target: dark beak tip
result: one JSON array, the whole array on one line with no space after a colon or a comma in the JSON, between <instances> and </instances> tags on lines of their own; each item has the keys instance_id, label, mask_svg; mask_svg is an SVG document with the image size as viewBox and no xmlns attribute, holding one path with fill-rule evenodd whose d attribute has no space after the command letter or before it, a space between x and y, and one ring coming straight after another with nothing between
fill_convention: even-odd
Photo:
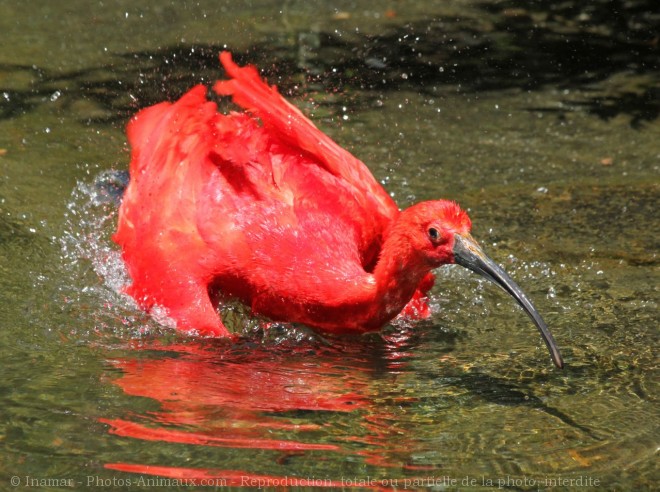
<instances>
[{"instance_id":1,"label":"dark beak tip","mask_svg":"<svg viewBox=\"0 0 660 492\"><path fill-rule=\"evenodd\" d=\"M513 297L516 301L527 313L538 329L550 353L553 362L557 368L563 369L564 362L554 339L546 324L534 306L521 289L504 270L485 254L471 236L463 236L456 233L453 251L455 263L483 276L500 287Z\"/></svg>"}]
</instances>

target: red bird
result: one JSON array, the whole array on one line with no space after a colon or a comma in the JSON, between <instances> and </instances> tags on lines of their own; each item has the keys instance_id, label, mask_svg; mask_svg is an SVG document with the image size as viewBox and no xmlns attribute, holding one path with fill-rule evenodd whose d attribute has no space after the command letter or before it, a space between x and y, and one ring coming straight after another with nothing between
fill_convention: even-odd
<instances>
[{"instance_id":1,"label":"red bird","mask_svg":"<svg viewBox=\"0 0 660 492\"><path fill-rule=\"evenodd\" d=\"M216 312L212 297L219 291L223 297L240 299L254 311L274 320L302 323L325 333L360 333L377 330L400 313L429 315L424 296L433 284L432 270L445 264L457 263L488 278L509 292L531 317L541 333L556 366L563 367L562 359L546 324L521 290L501 268L484 254L470 234L471 220L456 203L444 200L426 201L401 211L364 164L317 129L311 121L262 80L254 67L238 67L226 51L219 57L230 79L216 82L214 92L230 97L247 112L218 113L216 104L207 100L207 87L196 86L175 103L164 102L140 111L129 123L127 132L131 147L130 180L119 211L118 229L113 239L120 245L132 282L126 291L146 310L160 305L181 330L216 336L231 336Z\"/></svg>"}]
</instances>

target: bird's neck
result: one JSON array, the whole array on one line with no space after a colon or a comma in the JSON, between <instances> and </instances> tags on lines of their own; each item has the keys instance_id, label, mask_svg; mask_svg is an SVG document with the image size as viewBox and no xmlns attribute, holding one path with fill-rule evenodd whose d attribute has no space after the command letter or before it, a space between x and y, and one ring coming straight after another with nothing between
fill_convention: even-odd
<instances>
[{"instance_id":1,"label":"bird's neck","mask_svg":"<svg viewBox=\"0 0 660 492\"><path fill-rule=\"evenodd\" d=\"M373 273L376 284L376 290L374 302L378 310L379 323L384 324L400 313L413 296L417 288L424 277L430 270L429 266L412 247L408 238L397 228L395 223L384 241L380 256Z\"/></svg>"}]
</instances>

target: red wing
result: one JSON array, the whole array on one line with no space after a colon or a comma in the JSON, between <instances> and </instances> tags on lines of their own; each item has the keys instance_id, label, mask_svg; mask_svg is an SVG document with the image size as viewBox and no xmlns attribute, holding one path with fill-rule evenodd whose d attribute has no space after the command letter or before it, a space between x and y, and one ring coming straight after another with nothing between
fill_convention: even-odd
<instances>
[{"instance_id":1,"label":"red wing","mask_svg":"<svg viewBox=\"0 0 660 492\"><path fill-rule=\"evenodd\" d=\"M253 66L240 67L233 62L229 52L222 52L220 59L227 73L233 79L215 82L214 91L220 95L231 95L235 103L258 116L265 126L276 132L280 138L293 147L301 149L308 153L329 172L351 184L355 189L355 196L364 197L363 205L370 213L381 216L389 221L398 216L398 209L395 203L373 176L367 167L358 159L335 143L332 139L323 133L297 108L284 99L275 88L267 85L261 78Z\"/></svg>"}]
</instances>

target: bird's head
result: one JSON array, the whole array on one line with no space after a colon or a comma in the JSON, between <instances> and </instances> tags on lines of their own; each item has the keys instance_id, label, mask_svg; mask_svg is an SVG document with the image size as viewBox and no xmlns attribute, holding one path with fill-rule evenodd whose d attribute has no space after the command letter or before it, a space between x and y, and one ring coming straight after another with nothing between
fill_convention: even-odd
<instances>
[{"instance_id":1,"label":"bird's head","mask_svg":"<svg viewBox=\"0 0 660 492\"><path fill-rule=\"evenodd\" d=\"M563 361L553 337L541 316L522 290L501 267L485 254L479 245L470 234L471 222L467 214L455 202L443 200L420 202L403 212L399 224L406 224L407 232L406 236L412 248L431 269L447 264L458 264L490 280L511 295L526 312L539 330L553 361L557 367L563 367Z\"/></svg>"},{"instance_id":2,"label":"bird's head","mask_svg":"<svg viewBox=\"0 0 660 492\"><path fill-rule=\"evenodd\" d=\"M405 234L407 240L412 248L430 268L436 268L442 265L454 263L454 254L453 249L456 235L469 235L471 227L471 222L466 212L461 209L456 202L445 200L436 200L434 201L424 201L410 207L403 212L399 224L405 224Z\"/></svg>"}]
</instances>

